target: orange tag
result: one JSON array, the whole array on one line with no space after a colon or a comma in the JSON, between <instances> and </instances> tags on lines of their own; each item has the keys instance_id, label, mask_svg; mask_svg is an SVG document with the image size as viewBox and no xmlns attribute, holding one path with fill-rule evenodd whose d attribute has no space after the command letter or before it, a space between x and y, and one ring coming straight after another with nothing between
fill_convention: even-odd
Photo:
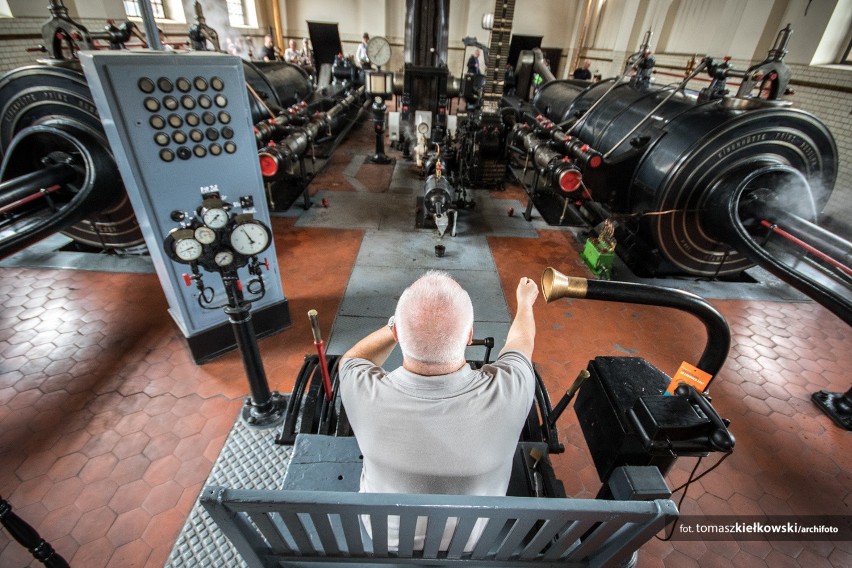
<instances>
[{"instance_id":1,"label":"orange tag","mask_svg":"<svg viewBox=\"0 0 852 568\"><path fill-rule=\"evenodd\" d=\"M674 376L666 392L667 395L672 395L680 383L685 383L695 388L697 392L702 393L705 389L712 376L704 371L686 362L682 362L678 370Z\"/></svg>"}]
</instances>

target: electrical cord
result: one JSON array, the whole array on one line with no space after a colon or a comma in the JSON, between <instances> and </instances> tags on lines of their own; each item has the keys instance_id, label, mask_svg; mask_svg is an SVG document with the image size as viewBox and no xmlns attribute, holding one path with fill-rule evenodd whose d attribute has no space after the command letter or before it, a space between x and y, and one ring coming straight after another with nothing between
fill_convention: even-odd
<instances>
[{"instance_id":1,"label":"electrical cord","mask_svg":"<svg viewBox=\"0 0 852 568\"><path fill-rule=\"evenodd\" d=\"M704 457L700 457L693 468L687 481L683 484L672 490L672 495L683 488L683 493L677 504L678 511L680 511L681 506L687 494L690 484L699 480L715 469L730 456L734 452L727 452L713 465L696 477L694 477L696 472ZM672 525L671 530L667 536L663 538L655 535L655 539L662 541L669 541L673 536L680 519L679 516Z\"/></svg>"}]
</instances>

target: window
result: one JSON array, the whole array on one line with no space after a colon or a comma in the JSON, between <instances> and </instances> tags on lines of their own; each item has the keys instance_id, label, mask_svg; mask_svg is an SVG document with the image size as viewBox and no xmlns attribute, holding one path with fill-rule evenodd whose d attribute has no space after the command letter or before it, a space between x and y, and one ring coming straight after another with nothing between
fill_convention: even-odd
<instances>
[{"instance_id":1,"label":"window","mask_svg":"<svg viewBox=\"0 0 852 568\"><path fill-rule=\"evenodd\" d=\"M243 0L227 0L227 5L230 24L233 26L246 26L248 23L246 18Z\"/></svg>"},{"instance_id":2,"label":"window","mask_svg":"<svg viewBox=\"0 0 852 568\"><path fill-rule=\"evenodd\" d=\"M140 18L142 17L142 13L138 3L136 0L123 0L125 11L128 17L135 17ZM155 19L166 19L165 10L163 4L163 0L151 0L150 2Z\"/></svg>"}]
</instances>

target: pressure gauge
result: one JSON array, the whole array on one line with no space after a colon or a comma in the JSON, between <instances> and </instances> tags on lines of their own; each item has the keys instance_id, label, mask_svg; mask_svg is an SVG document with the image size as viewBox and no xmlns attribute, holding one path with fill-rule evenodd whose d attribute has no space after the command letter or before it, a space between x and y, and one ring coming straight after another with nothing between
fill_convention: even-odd
<instances>
[{"instance_id":1,"label":"pressure gauge","mask_svg":"<svg viewBox=\"0 0 852 568\"><path fill-rule=\"evenodd\" d=\"M384 65L389 62L391 55L391 50L389 41L385 38L377 35L369 40L366 49L368 57L371 63L380 66Z\"/></svg>"},{"instance_id":2,"label":"pressure gauge","mask_svg":"<svg viewBox=\"0 0 852 568\"><path fill-rule=\"evenodd\" d=\"M194 234L195 239L204 245L213 243L216 239L216 234L213 230L206 226L200 226L195 229Z\"/></svg>"},{"instance_id":3,"label":"pressure gauge","mask_svg":"<svg viewBox=\"0 0 852 568\"><path fill-rule=\"evenodd\" d=\"M234 260L234 255L232 251L225 249L220 251L215 255L214 260L215 264L221 267L225 267L231 265Z\"/></svg>"},{"instance_id":4,"label":"pressure gauge","mask_svg":"<svg viewBox=\"0 0 852 568\"><path fill-rule=\"evenodd\" d=\"M253 256L265 250L269 247L271 234L268 228L264 225L257 221L249 221L235 225L230 235L230 243L234 250L239 253L246 256Z\"/></svg>"},{"instance_id":5,"label":"pressure gauge","mask_svg":"<svg viewBox=\"0 0 852 568\"><path fill-rule=\"evenodd\" d=\"M196 260L201 256L203 248L200 242L193 238L185 238L174 241L174 252L178 259L185 262L190 262Z\"/></svg>"},{"instance_id":6,"label":"pressure gauge","mask_svg":"<svg viewBox=\"0 0 852 568\"><path fill-rule=\"evenodd\" d=\"M228 214L222 207L216 207L203 210L202 218L205 224L212 229L219 229L223 228L227 225L229 218Z\"/></svg>"},{"instance_id":7,"label":"pressure gauge","mask_svg":"<svg viewBox=\"0 0 852 568\"><path fill-rule=\"evenodd\" d=\"M418 124L417 128L420 133L424 135L428 134L429 127L427 123L423 122L422 122Z\"/></svg>"}]
</instances>

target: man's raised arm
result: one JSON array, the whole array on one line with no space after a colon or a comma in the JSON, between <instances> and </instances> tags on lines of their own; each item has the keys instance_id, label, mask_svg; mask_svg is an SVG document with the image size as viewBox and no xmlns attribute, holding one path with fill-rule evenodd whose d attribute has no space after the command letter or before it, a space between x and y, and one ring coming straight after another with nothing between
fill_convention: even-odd
<instances>
[{"instance_id":1,"label":"man's raised arm","mask_svg":"<svg viewBox=\"0 0 852 568\"><path fill-rule=\"evenodd\" d=\"M506 343L500 353L512 350L520 352L531 360L534 346L536 328L533 310L533 306L538 294L537 284L529 278L522 277L517 287L516 294L518 304L516 314L508 333Z\"/></svg>"}]
</instances>

